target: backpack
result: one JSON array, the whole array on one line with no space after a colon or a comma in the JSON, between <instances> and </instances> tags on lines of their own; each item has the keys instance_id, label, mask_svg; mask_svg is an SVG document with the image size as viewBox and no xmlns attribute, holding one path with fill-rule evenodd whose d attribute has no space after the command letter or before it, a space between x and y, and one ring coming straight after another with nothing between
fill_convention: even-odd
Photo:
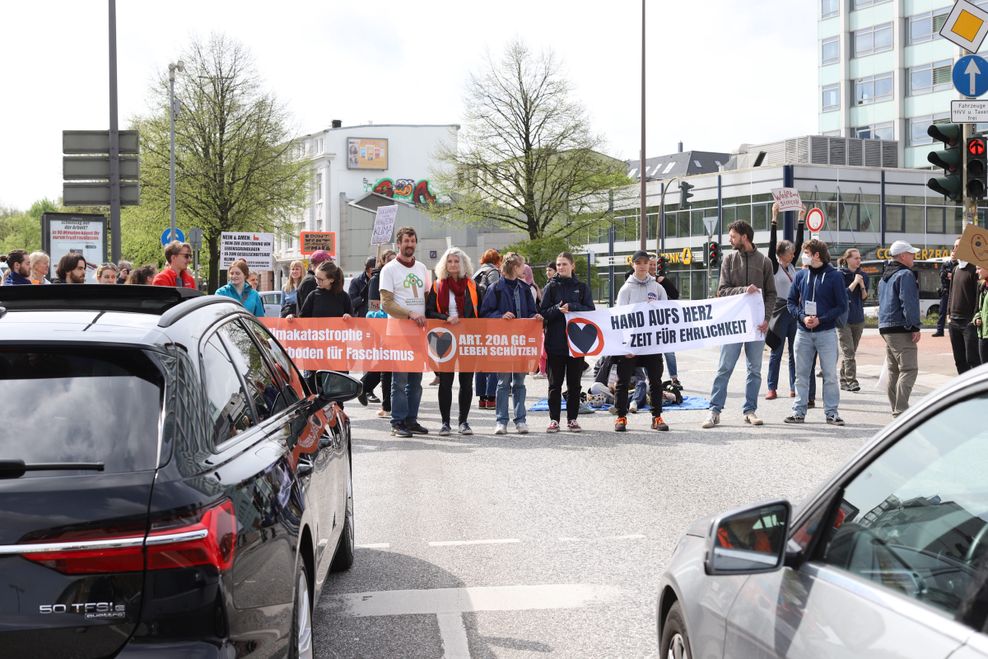
<instances>
[{"instance_id":1,"label":"backpack","mask_svg":"<svg viewBox=\"0 0 988 659\"><path fill-rule=\"evenodd\" d=\"M493 285L499 279L500 275L497 269L492 268L492 269L482 272L475 273L474 280L477 287L478 294L481 299L484 298L489 287Z\"/></svg>"}]
</instances>

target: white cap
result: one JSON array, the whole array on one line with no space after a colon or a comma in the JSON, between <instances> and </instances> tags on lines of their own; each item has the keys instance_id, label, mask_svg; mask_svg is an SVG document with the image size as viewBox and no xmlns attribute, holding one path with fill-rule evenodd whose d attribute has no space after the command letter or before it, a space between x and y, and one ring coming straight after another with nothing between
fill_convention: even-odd
<instances>
[{"instance_id":1,"label":"white cap","mask_svg":"<svg viewBox=\"0 0 988 659\"><path fill-rule=\"evenodd\" d=\"M889 250L890 255L894 257L908 252L915 254L921 250L912 246L907 242L898 240L892 243Z\"/></svg>"}]
</instances>

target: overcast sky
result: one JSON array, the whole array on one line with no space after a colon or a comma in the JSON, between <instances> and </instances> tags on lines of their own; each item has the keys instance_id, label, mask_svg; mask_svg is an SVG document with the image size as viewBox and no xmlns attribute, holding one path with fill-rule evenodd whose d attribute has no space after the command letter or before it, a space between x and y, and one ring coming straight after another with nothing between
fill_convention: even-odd
<instances>
[{"instance_id":1,"label":"overcast sky","mask_svg":"<svg viewBox=\"0 0 988 659\"><path fill-rule=\"evenodd\" d=\"M606 139L604 152L623 159L639 157L641 8L640 0L501 0L493 4L455 0L379 1L331 0L236 0L117 0L119 119L123 129L134 115L148 113L151 81L181 55L192 38L220 33L242 42L251 52L264 83L287 106L298 134L316 132L339 118L347 125L374 123L461 123L463 90L468 73L482 68L487 53L500 54L511 39L520 38L534 50L551 49L558 57L578 99L587 109L594 129ZM647 152L650 157L673 152L681 139L688 150L734 151L740 143L758 143L817 132L817 3L813 0L647 0ZM34 0L0 4L0 77L3 97L0 127L0 205L24 209L37 199L61 196L61 130L108 129L107 0Z\"/></svg>"}]
</instances>

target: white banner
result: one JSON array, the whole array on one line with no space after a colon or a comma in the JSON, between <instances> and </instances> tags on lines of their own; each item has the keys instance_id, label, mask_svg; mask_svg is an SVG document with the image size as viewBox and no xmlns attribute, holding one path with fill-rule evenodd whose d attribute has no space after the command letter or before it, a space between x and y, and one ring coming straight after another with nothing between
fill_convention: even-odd
<instances>
[{"instance_id":1,"label":"white banner","mask_svg":"<svg viewBox=\"0 0 988 659\"><path fill-rule=\"evenodd\" d=\"M757 330L757 326L764 322L764 304L761 292L694 301L684 300L647 302L596 311L566 313L567 333L571 355L575 357L605 355L642 355L680 351L743 342L764 340L764 334Z\"/></svg>"},{"instance_id":2,"label":"white banner","mask_svg":"<svg viewBox=\"0 0 988 659\"><path fill-rule=\"evenodd\" d=\"M391 244L398 208L397 204L388 206L381 206L376 210L375 219L372 232L371 246Z\"/></svg>"},{"instance_id":3,"label":"white banner","mask_svg":"<svg viewBox=\"0 0 988 659\"><path fill-rule=\"evenodd\" d=\"M268 271L273 269L273 261L274 233L228 232L221 232L221 252L220 267L225 270L236 260L241 259L246 261L250 270L255 271Z\"/></svg>"}]
</instances>

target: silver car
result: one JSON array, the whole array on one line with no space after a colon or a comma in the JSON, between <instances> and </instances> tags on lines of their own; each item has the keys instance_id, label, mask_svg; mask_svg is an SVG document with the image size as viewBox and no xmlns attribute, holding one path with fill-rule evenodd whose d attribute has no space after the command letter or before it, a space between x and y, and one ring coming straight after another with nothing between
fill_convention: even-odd
<instances>
[{"instance_id":1,"label":"silver car","mask_svg":"<svg viewBox=\"0 0 988 659\"><path fill-rule=\"evenodd\" d=\"M786 500L763 503L695 523L678 544L659 588L657 628L660 656L678 659L682 657L900 657L970 659L988 657L988 368L983 366L952 381L903 414L853 457L850 462L794 513Z\"/></svg>"}]
</instances>

